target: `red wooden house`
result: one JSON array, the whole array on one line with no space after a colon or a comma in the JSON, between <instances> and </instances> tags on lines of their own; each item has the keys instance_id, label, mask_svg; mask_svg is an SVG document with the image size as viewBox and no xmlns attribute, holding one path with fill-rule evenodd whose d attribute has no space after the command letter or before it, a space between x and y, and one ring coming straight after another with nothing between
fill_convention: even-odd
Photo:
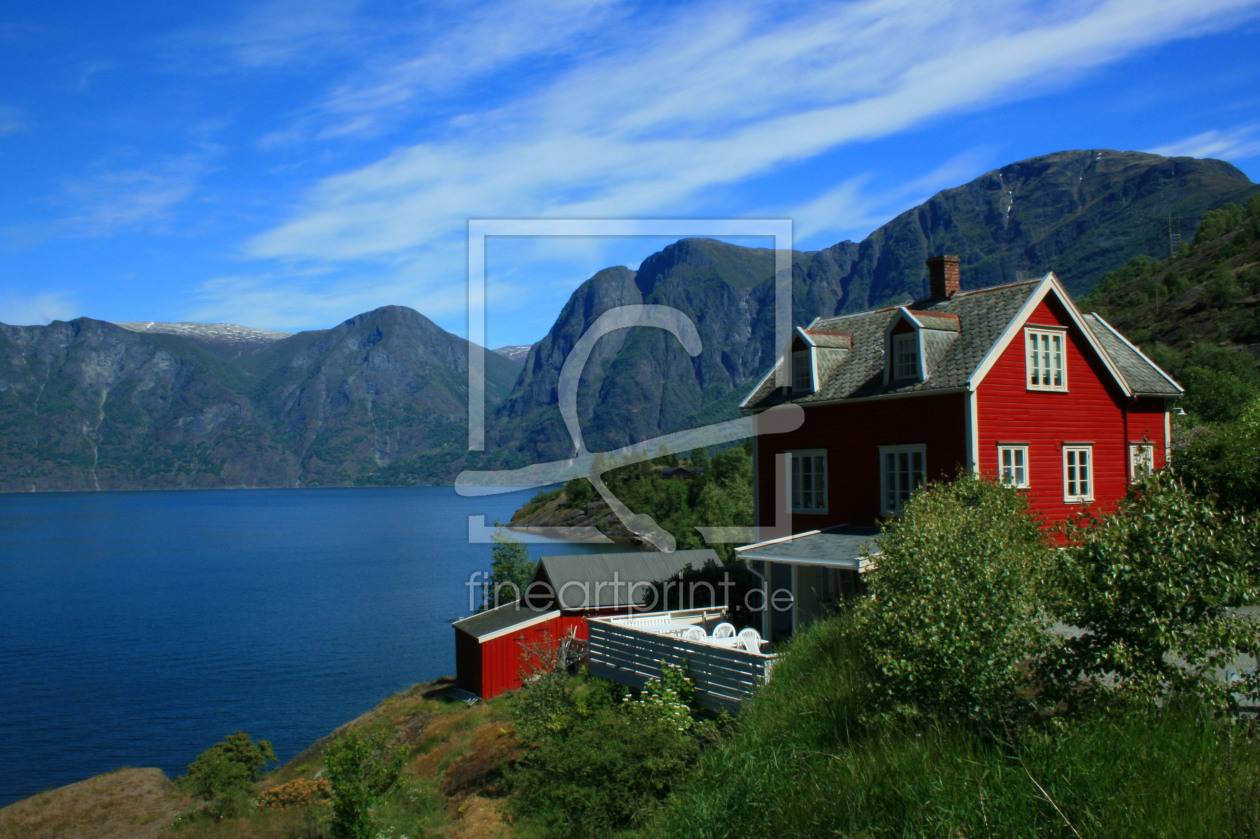
<instances>
[{"instance_id":1,"label":"red wooden house","mask_svg":"<svg viewBox=\"0 0 1260 839\"><path fill-rule=\"evenodd\" d=\"M587 618L627 613L656 606L654 584L663 583L682 574L689 567L698 569L719 559L712 549L680 550L671 553L637 552L554 556L541 558L536 574L519 599L454 622L458 686L487 699L521 686L521 677L533 671L567 639L584 641L588 638Z\"/></svg>"},{"instance_id":2,"label":"red wooden house","mask_svg":"<svg viewBox=\"0 0 1260 839\"><path fill-rule=\"evenodd\" d=\"M755 524L784 536L738 549L740 555L759 566L770 592L788 589L794 594L791 610L767 611L765 635L779 637L860 586L863 547L869 545L879 518L897 514L917 485L967 469L999 479L1028 496L1032 509L1050 526L1086 505L1102 513L1112 510L1132 479L1166 463L1170 438L1170 408L1183 389L1099 316L1080 312L1052 273L1041 279L961 292L957 256L930 258L930 297L917 303L822 319L796 330L786 354L740 406L753 416L779 403L794 402L805 408L805 421L798 431L755 437Z\"/></svg>"}]
</instances>

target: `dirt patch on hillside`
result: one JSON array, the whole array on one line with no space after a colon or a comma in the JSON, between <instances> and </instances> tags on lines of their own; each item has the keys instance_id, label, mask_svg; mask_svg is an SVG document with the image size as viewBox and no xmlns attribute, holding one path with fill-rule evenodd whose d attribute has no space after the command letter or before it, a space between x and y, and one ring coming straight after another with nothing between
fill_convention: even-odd
<instances>
[{"instance_id":1,"label":"dirt patch on hillside","mask_svg":"<svg viewBox=\"0 0 1260 839\"><path fill-rule=\"evenodd\" d=\"M156 836L175 821L178 814L190 806L190 800L178 792L174 785L161 770L151 768L120 770L67 786L41 793L0 810L0 839L145 839Z\"/></svg>"}]
</instances>

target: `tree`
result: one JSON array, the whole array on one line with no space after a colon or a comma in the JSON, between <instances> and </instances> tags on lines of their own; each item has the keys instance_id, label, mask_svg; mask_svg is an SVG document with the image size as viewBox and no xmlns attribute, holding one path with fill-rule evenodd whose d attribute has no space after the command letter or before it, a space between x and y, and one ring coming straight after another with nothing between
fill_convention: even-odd
<instances>
[{"instance_id":1,"label":"tree","mask_svg":"<svg viewBox=\"0 0 1260 839\"><path fill-rule=\"evenodd\" d=\"M1219 678L1220 672L1240 656L1260 654L1260 625L1230 608L1255 599L1260 591L1245 562L1257 546L1256 522L1244 515L1224 515L1211 500L1195 496L1175 476L1158 472L1130 490L1114 515L1102 522L1086 516L1069 524L1067 532L1071 543L1052 577L1062 599L1057 612L1064 622L1083 631L1069 639L1041 664L1047 686L1065 699L1130 698L1153 701L1175 694L1194 694L1223 710L1235 708L1234 689ZM1260 690L1260 678L1252 672L1247 690Z\"/></svg>"},{"instance_id":2,"label":"tree","mask_svg":"<svg viewBox=\"0 0 1260 839\"><path fill-rule=\"evenodd\" d=\"M338 839L371 839L375 832L376 820L372 811L383 795L394 786L401 774L404 753L386 750L384 733L368 737L351 730L332 742L325 748L324 759L332 789L332 819L333 835Z\"/></svg>"},{"instance_id":3,"label":"tree","mask_svg":"<svg viewBox=\"0 0 1260 839\"><path fill-rule=\"evenodd\" d=\"M518 599L523 596L537 569L537 562L529 557L527 545L505 528L502 524L498 522L496 532L492 535L491 564L489 579L483 584L483 602L481 607L483 611Z\"/></svg>"},{"instance_id":4,"label":"tree","mask_svg":"<svg viewBox=\"0 0 1260 839\"><path fill-rule=\"evenodd\" d=\"M1186 484L1204 494L1215 496L1218 506L1225 511L1260 513L1260 398L1256 398L1244 407L1239 418L1235 422L1212 428L1194 428L1190 438L1175 455L1174 468Z\"/></svg>"},{"instance_id":5,"label":"tree","mask_svg":"<svg viewBox=\"0 0 1260 839\"><path fill-rule=\"evenodd\" d=\"M874 672L872 689L883 712L905 717L926 716L990 724L1010 717L1027 703L1027 662L1046 649L1048 621L1042 609L1042 588L1050 552L1036 520L1029 514L1023 493L965 473L949 483L929 485L914 493L901 516L887 521L878 540L879 551L868 579L871 596L855 606L856 629Z\"/></svg>"},{"instance_id":6,"label":"tree","mask_svg":"<svg viewBox=\"0 0 1260 839\"><path fill-rule=\"evenodd\" d=\"M177 781L183 791L208 802L206 813L219 818L234 815L244 809L253 785L260 777L267 764L278 760L269 741L261 740L256 743L244 731L238 731L203 752L187 768L187 773Z\"/></svg>"}]
</instances>

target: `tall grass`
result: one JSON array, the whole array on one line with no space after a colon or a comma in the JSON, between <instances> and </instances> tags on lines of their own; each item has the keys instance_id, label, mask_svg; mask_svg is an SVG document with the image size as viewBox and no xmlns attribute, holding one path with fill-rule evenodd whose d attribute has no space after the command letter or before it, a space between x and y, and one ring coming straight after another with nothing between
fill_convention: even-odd
<instances>
[{"instance_id":1,"label":"tall grass","mask_svg":"<svg viewBox=\"0 0 1260 839\"><path fill-rule=\"evenodd\" d=\"M1211 717L1198 705L1181 703L1159 710L1132 708L1100 712L1068 722L1056 721L1015 734L976 731L941 723L917 730L862 725L860 718L867 699L867 677L841 620L816 624L797 637L777 667L773 681L745 712L730 740L706 753L689 783L672 795L647 834L698 837L822 836L887 837L931 836L1008 837L1260 836L1260 746L1253 728Z\"/></svg>"}]
</instances>

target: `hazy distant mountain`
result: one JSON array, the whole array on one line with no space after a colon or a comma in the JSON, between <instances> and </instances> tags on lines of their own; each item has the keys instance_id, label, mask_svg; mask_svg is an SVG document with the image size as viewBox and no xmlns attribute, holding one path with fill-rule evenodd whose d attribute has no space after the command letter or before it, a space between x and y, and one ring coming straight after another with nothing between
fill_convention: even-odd
<instances>
[{"instance_id":1,"label":"hazy distant mountain","mask_svg":"<svg viewBox=\"0 0 1260 839\"><path fill-rule=\"evenodd\" d=\"M1085 293L1106 273L1139 254L1167 255L1170 218L1190 234L1204 212L1228 201L1240 201L1260 189L1228 162L1094 150L1057 153L1012 164L957 188L946 190L889 222L860 243L845 241L825 250L793 254L793 319L797 322L926 296L926 257L944 252L961 255L963 288L983 287L1054 271L1072 292ZM706 240L683 240L644 260L637 273L620 267L599 272L576 291L547 336L532 349L520 381L496 415L487 452L509 464L559 458L572 454L573 444L559 419L554 388L561 366L579 336L608 308L633 303L657 303L677 307L694 319L704 342L704 352L693 360L662 330L634 329L603 339L589 363L579 393L579 414L588 448L601 451L734 414L736 403L773 362L773 253Z\"/></svg>"},{"instance_id":2,"label":"hazy distant mountain","mask_svg":"<svg viewBox=\"0 0 1260 839\"><path fill-rule=\"evenodd\" d=\"M0 326L0 491L95 489L432 483L448 476L466 450L467 344L410 309L389 306L347 321L337 328L263 340L261 331L242 329L130 329L86 318L39 327ZM517 374L514 364L486 352L486 393L491 405L502 398Z\"/></svg>"}]
</instances>

